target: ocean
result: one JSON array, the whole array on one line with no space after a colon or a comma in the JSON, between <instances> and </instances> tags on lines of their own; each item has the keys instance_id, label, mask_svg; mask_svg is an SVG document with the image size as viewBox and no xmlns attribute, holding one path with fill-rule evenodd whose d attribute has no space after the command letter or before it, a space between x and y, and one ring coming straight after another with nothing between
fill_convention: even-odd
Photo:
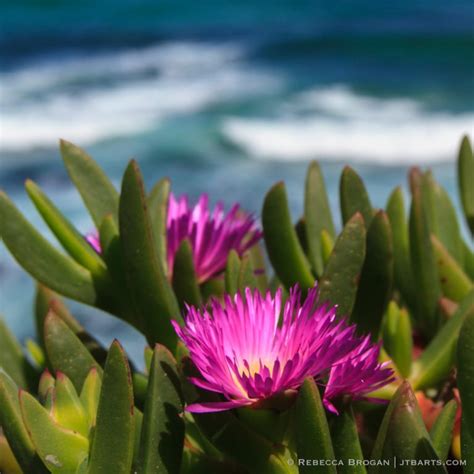
<instances>
[{"instance_id":1,"label":"ocean","mask_svg":"<svg viewBox=\"0 0 474 474\"><path fill-rule=\"evenodd\" d=\"M285 179L295 221L302 212L304 177L309 159L321 161L334 211L338 213L338 177L344 163L353 166L364 178L375 206L383 207L392 188L401 182L406 188L406 172L410 165L431 166L458 206L454 160L461 135L474 131L474 8L470 0L381 2L277 1L206 2L133 0L67 2L58 0L3 1L0 22L0 185L46 236L51 237L22 188L26 177L35 180L84 233L93 225L64 171L58 151L58 138L64 138L85 148L103 167L119 187L122 171L131 157L137 158L149 187L160 177L170 176L175 194L188 193L192 199L208 191L211 201L238 202L258 216L265 192L275 181ZM33 282L0 246L0 312L21 341L33 334L32 310ZM82 305L72 304L81 322L106 344L116 335L123 339L132 357L139 360L144 342L134 332L107 315L99 315Z\"/></svg>"}]
</instances>

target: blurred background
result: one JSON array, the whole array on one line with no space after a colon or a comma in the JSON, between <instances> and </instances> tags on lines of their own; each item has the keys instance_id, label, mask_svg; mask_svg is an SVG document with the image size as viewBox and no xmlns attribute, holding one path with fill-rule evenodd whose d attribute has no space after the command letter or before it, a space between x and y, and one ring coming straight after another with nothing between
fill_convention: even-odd
<instances>
[{"instance_id":1,"label":"blurred background","mask_svg":"<svg viewBox=\"0 0 474 474\"><path fill-rule=\"evenodd\" d=\"M193 198L207 191L212 201L223 200L228 206L235 200L258 215L265 192L276 180L285 179L295 220L302 211L304 177L308 160L315 158L322 163L333 208L338 209L338 176L344 162L352 165L364 178L375 206L383 206L393 186L405 182L409 165L430 166L457 203L454 160L461 135L474 129L474 6L470 0L401 0L397 2L351 1L244 0L239 2L174 0L83 0L76 2L61 0L3 0L0 18L0 184L34 223L50 236L27 198L22 186L27 176L35 180L84 233L93 226L63 168L58 151L58 138L64 138L88 149L119 187L121 173L130 157L137 157L149 186L160 177L170 176L175 194L186 192ZM32 313L33 283L0 246L0 310L8 324L21 339L33 335ZM106 342L119 334L133 354L140 354L144 341L109 317L95 318L91 310L74 304L75 312L89 329Z\"/></svg>"}]
</instances>

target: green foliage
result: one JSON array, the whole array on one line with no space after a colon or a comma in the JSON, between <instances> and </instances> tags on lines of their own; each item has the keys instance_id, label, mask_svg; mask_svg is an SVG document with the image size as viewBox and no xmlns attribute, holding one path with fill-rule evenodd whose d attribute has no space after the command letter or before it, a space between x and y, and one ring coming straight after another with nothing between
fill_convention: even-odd
<instances>
[{"instance_id":1,"label":"green foliage","mask_svg":"<svg viewBox=\"0 0 474 474\"><path fill-rule=\"evenodd\" d=\"M355 302L360 276L364 262L366 249L366 233L363 219L360 213L356 213L346 224L343 230L337 239L322 276L319 281L320 291L320 299L323 301L338 301L338 314L342 316L350 315Z\"/></svg>"},{"instance_id":2,"label":"green foliage","mask_svg":"<svg viewBox=\"0 0 474 474\"><path fill-rule=\"evenodd\" d=\"M77 146L63 141L60 145L64 163L100 234L101 253L94 251L81 234L34 182L26 181L26 192L65 252L58 250L33 227L4 193L0 194L0 231L3 242L21 266L37 280L35 315L37 338L20 344L0 319L0 471L29 473L155 473L186 474L200 473L273 474L315 472L367 472L362 460L406 459L443 461L461 453L470 470L474 467L474 390L473 379L474 254L449 196L430 171L410 170L411 203L407 214L401 187L394 189L385 210L374 210L362 178L348 166L342 171L340 183L342 230L336 232L321 168L315 161L309 165L305 183L303 216L294 225L284 183L276 183L265 196L262 211L264 240L243 254L230 250L224 271L203 282L198 280L191 243L184 239L175 257L173 268L168 268L166 224L171 182L162 178L147 194L138 165L132 160L125 172L119 193L96 162ZM360 333L370 333L374 341L382 337L381 361L391 358L398 379L370 396L389 400L388 407L340 398L336 405L340 414L327 413L319 393L328 376L305 383L261 404L220 413L185 413L186 403L223 401L221 395L193 386L187 378L199 376L178 339L170 321L181 323L186 304L204 307L211 299L257 289L263 294L282 288L284 299L295 282L305 291L317 284L320 290L320 300L338 304L338 317L348 317ZM107 351L72 315L61 296L102 309L134 326L147 337L144 373L135 369L116 340ZM474 233L474 159L468 138L463 139L458 159L458 178L462 209L468 225ZM423 390L444 405L428 435L415 394ZM461 434L458 415L453 387L459 388L462 405ZM343 461L342 465L308 463L304 460ZM369 465L368 472L385 472L386 466ZM430 472L446 472L442 464L429 466ZM275 275L267 278L267 254ZM427 472L409 466L406 472ZM348 459L362 461L349 467Z\"/></svg>"},{"instance_id":3,"label":"green foliage","mask_svg":"<svg viewBox=\"0 0 474 474\"><path fill-rule=\"evenodd\" d=\"M302 386L296 404L296 412L295 421L298 428L296 432L296 450L299 459L325 459L330 460L334 459L334 451L328 424L318 388L312 378L307 378ZM333 473L337 472L334 466L306 466L300 470L301 473L322 472Z\"/></svg>"}]
</instances>

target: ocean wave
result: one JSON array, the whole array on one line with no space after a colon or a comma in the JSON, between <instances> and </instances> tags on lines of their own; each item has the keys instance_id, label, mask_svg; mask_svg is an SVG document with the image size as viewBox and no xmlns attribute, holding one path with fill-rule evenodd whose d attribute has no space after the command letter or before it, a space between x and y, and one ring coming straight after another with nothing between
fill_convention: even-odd
<instances>
[{"instance_id":1,"label":"ocean wave","mask_svg":"<svg viewBox=\"0 0 474 474\"><path fill-rule=\"evenodd\" d=\"M223 103L256 93L264 93L277 85L277 80L264 72L247 67L238 60L244 53L243 48L232 45L214 45L194 43L170 43L162 45L87 58L78 57L37 64L1 75L2 88L1 149L6 150L21 151L40 147L51 147L56 145L58 137L64 137L85 145L103 139L139 132L154 127L167 117L179 114L196 112L215 103Z\"/></svg>"},{"instance_id":2,"label":"ocean wave","mask_svg":"<svg viewBox=\"0 0 474 474\"><path fill-rule=\"evenodd\" d=\"M359 95L346 86L337 85L332 87L315 89L300 94L281 106L277 117L268 119L256 118L244 119L231 116L224 121L222 131L226 139L257 159L270 159L283 161L316 159L337 160L386 164L401 164L443 162L454 159L456 150L461 134L472 132L474 121L474 113L457 114L426 110L420 102L408 99L381 98Z\"/></svg>"}]
</instances>

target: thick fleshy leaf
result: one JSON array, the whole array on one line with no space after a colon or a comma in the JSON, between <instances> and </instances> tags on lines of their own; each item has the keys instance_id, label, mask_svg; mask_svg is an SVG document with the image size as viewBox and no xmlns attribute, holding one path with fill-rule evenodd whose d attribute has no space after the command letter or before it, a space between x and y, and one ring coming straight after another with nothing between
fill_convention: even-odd
<instances>
[{"instance_id":1,"label":"thick fleshy leaf","mask_svg":"<svg viewBox=\"0 0 474 474\"><path fill-rule=\"evenodd\" d=\"M179 303L182 310L185 308L185 304L196 306L200 306L202 303L202 299L193 260L193 254L191 246L188 239L184 239L181 243L175 256L173 272L173 281L172 279L173 288Z\"/></svg>"},{"instance_id":2,"label":"thick fleshy leaf","mask_svg":"<svg viewBox=\"0 0 474 474\"><path fill-rule=\"evenodd\" d=\"M33 181L27 179L25 187L32 201L44 220L68 254L73 258L81 265L89 270L93 274L99 277L105 277L106 269L103 261L100 257L71 223L59 210Z\"/></svg>"},{"instance_id":3,"label":"thick fleshy leaf","mask_svg":"<svg viewBox=\"0 0 474 474\"><path fill-rule=\"evenodd\" d=\"M288 473L288 463L281 457L282 453L277 450L269 440L250 429L229 411L213 413L194 413L193 417L199 429L216 448L227 455L232 461L244 465L248 472L256 474L278 474ZM187 378L199 374L190 359L184 357L182 371L184 376L182 380L183 386L183 394L187 403L205 403L220 401L219 396L215 393L203 390L191 384Z\"/></svg>"},{"instance_id":4,"label":"thick fleshy leaf","mask_svg":"<svg viewBox=\"0 0 474 474\"><path fill-rule=\"evenodd\" d=\"M398 186L391 194L388 200L386 208L387 214L390 221L392 233L394 258L394 277L396 286L400 291L404 299L408 305L413 306L415 299L414 295L415 287L412 273L410 251L409 235L402 188Z\"/></svg>"},{"instance_id":5,"label":"thick fleshy leaf","mask_svg":"<svg viewBox=\"0 0 474 474\"><path fill-rule=\"evenodd\" d=\"M24 422L36 450L44 463L52 473L62 474L66 472L74 473L83 460L87 457L89 450L89 442L87 438L77 433L59 426L50 416L45 408L41 406L35 398L26 392L20 390L20 404Z\"/></svg>"},{"instance_id":6,"label":"thick fleshy leaf","mask_svg":"<svg viewBox=\"0 0 474 474\"><path fill-rule=\"evenodd\" d=\"M359 281L356 299L350 320L357 324L359 332L372 334L373 340L377 340L379 335L381 322L389 300L393 282L393 249L390 223L385 211L378 211L373 218L367 233L366 254Z\"/></svg>"},{"instance_id":7,"label":"thick fleshy leaf","mask_svg":"<svg viewBox=\"0 0 474 474\"><path fill-rule=\"evenodd\" d=\"M47 473L48 471L38 456L23 421L18 396L18 388L12 378L0 370L0 424L16 459L25 473L36 473L40 474Z\"/></svg>"},{"instance_id":8,"label":"thick fleshy leaf","mask_svg":"<svg viewBox=\"0 0 474 474\"><path fill-rule=\"evenodd\" d=\"M56 291L66 296L91 305L98 304L97 292L90 272L54 247L30 224L4 193L0 191L0 220L1 226L0 233L6 245L19 264L36 279Z\"/></svg>"},{"instance_id":9,"label":"thick fleshy leaf","mask_svg":"<svg viewBox=\"0 0 474 474\"><path fill-rule=\"evenodd\" d=\"M39 284L37 286L35 305L35 312L37 329L37 333L43 346L44 346L44 329L45 319L50 310L65 323L80 340L87 349L99 363L105 362L106 352L104 349L84 328L74 317L70 312L59 295L43 285Z\"/></svg>"},{"instance_id":10,"label":"thick fleshy leaf","mask_svg":"<svg viewBox=\"0 0 474 474\"><path fill-rule=\"evenodd\" d=\"M168 273L167 262L167 232L166 227L168 204L171 185L169 179L165 178L158 181L152 189L148 196L147 200L156 251L164 272L166 274Z\"/></svg>"},{"instance_id":11,"label":"thick fleshy leaf","mask_svg":"<svg viewBox=\"0 0 474 474\"><path fill-rule=\"evenodd\" d=\"M448 320L427 347L419 358L414 361L411 378L412 384L415 390L423 389L435 386L446 377L455 363L456 347L457 340L462 326L465 320L474 313L474 291L472 291L460 304L454 315Z\"/></svg>"},{"instance_id":12,"label":"thick fleshy leaf","mask_svg":"<svg viewBox=\"0 0 474 474\"><path fill-rule=\"evenodd\" d=\"M84 409L86 416L89 428L96 426L96 419L100 396L101 386L102 385L101 378L97 369L94 366L89 372L85 380L80 393L80 401Z\"/></svg>"},{"instance_id":13,"label":"thick fleshy leaf","mask_svg":"<svg viewBox=\"0 0 474 474\"><path fill-rule=\"evenodd\" d=\"M333 304L338 304L338 314L342 316L350 314L354 305L360 276L365 257L366 241L366 235L363 218L360 213L356 213L347 223L336 241L335 245L319 283L320 291L320 302L329 301Z\"/></svg>"},{"instance_id":14,"label":"thick fleshy leaf","mask_svg":"<svg viewBox=\"0 0 474 474\"><path fill-rule=\"evenodd\" d=\"M26 374L28 363L23 353L21 346L12 333L6 325L2 317L0 317L0 369L3 369L15 382L19 387L24 388L28 386L27 374Z\"/></svg>"},{"instance_id":15,"label":"thick fleshy leaf","mask_svg":"<svg viewBox=\"0 0 474 474\"><path fill-rule=\"evenodd\" d=\"M124 260L124 267L131 297L135 303L135 309L139 317L149 343L161 342L171 349L175 349L177 341L177 336L170 322L171 319L181 321L180 309L170 284L159 262L153 238L153 234L146 202L142 178L137 163L131 160L123 178L119 213L120 235Z\"/></svg>"},{"instance_id":16,"label":"thick fleshy leaf","mask_svg":"<svg viewBox=\"0 0 474 474\"><path fill-rule=\"evenodd\" d=\"M118 205L118 193L108 178L99 166L85 151L73 144L64 140L60 140L60 146L61 154L66 168L70 177L80 194L93 219L96 226L98 229L105 216L109 214L113 216L113 218L117 223Z\"/></svg>"},{"instance_id":17,"label":"thick fleshy leaf","mask_svg":"<svg viewBox=\"0 0 474 474\"><path fill-rule=\"evenodd\" d=\"M129 365L122 348L118 342L114 341L110 348L104 370L94 438L90 455L88 469L88 474L129 474L133 462L134 420L134 414L133 395Z\"/></svg>"},{"instance_id":18,"label":"thick fleshy leaf","mask_svg":"<svg viewBox=\"0 0 474 474\"><path fill-rule=\"evenodd\" d=\"M327 420L317 385L312 378L306 379L301 388L296 403L296 408L295 417L297 429L296 430L296 448L298 459L308 460L309 459L316 459L333 460L335 457ZM299 466L299 473L335 473L336 469L334 465L324 466Z\"/></svg>"},{"instance_id":19,"label":"thick fleshy leaf","mask_svg":"<svg viewBox=\"0 0 474 474\"><path fill-rule=\"evenodd\" d=\"M226 293L233 295L239 292L244 296L244 288L250 288L254 289L258 287L258 282L254 272L252 260L249 255L244 255L241 260L237 253L233 250L229 253L225 273L225 277Z\"/></svg>"},{"instance_id":20,"label":"thick fleshy leaf","mask_svg":"<svg viewBox=\"0 0 474 474\"><path fill-rule=\"evenodd\" d=\"M472 472L474 468L474 428L470 426L466 415L463 414L461 422L461 431L460 444L461 458L466 461L466 465L464 467L464 472L467 473Z\"/></svg>"},{"instance_id":21,"label":"thick fleshy leaf","mask_svg":"<svg viewBox=\"0 0 474 474\"><path fill-rule=\"evenodd\" d=\"M465 217L472 234L474 235L474 189L473 185L474 181L474 157L472 148L468 137L464 136L462 140L459 152L457 166L458 164L458 181L462 206L463 208Z\"/></svg>"},{"instance_id":22,"label":"thick fleshy leaf","mask_svg":"<svg viewBox=\"0 0 474 474\"><path fill-rule=\"evenodd\" d=\"M212 439L213 444L235 462L244 465L249 473L256 474L288 474L288 467L287 460L283 459L283 453L278 452L274 446L265 438L256 433L241 422L236 417L232 416L229 422L223 425L221 429L216 433Z\"/></svg>"},{"instance_id":23,"label":"thick fleshy leaf","mask_svg":"<svg viewBox=\"0 0 474 474\"><path fill-rule=\"evenodd\" d=\"M431 239L438 269L438 273L443 294L445 296L451 300L458 302L462 300L473 288L473 284L469 277L464 272L458 261L455 260L436 236L432 234Z\"/></svg>"},{"instance_id":24,"label":"thick fleshy leaf","mask_svg":"<svg viewBox=\"0 0 474 474\"><path fill-rule=\"evenodd\" d=\"M321 232L325 229L334 240L335 236L335 231L327 194L323 177L318 163L314 161L310 164L306 177L305 192L304 210L306 229L306 240L309 253L309 260L316 275L322 275L324 268L324 264L322 256L322 251Z\"/></svg>"},{"instance_id":25,"label":"thick fleshy leaf","mask_svg":"<svg viewBox=\"0 0 474 474\"><path fill-rule=\"evenodd\" d=\"M464 241L463 242L463 263L464 269L466 273L471 279L472 280L474 280L474 253Z\"/></svg>"},{"instance_id":26,"label":"thick fleshy leaf","mask_svg":"<svg viewBox=\"0 0 474 474\"><path fill-rule=\"evenodd\" d=\"M284 184L280 182L272 187L267 194L263 205L262 216L262 220L265 242L270 260L281 282L288 288L298 282L304 291L313 286L314 282L314 278L311 272L309 263L300 244L295 230L291 220L286 191Z\"/></svg>"},{"instance_id":27,"label":"thick fleshy leaf","mask_svg":"<svg viewBox=\"0 0 474 474\"><path fill-rule=\"evenodd\" d=\"M102 251L102 255L112 279L115 288L113 297L116 302L113 313L137 328L139 331L143 332L143 328L141 325L141 320L134 310L131 301L126 281L123 259L121 242L117 225L110 214L105 216L99 229L100 240Z\"/></svg>"},{"instance_id":28,"label":"thick fleshy leaf","mask_svg":"<svg viewBox=\"0 0 474 474\"><path fill-rule=\"evenodd\" d=\"M391 301L387 309L383 329L383 344L386 351L393 361L398 371L402 377L408 377L411 371L412 361L413 340L411 323L409 315L405 308L400 309L394 301Z\"/></svg>"},{"instance_id":29,"label":"thick fleshy leaf","mask_svg":"<svg viewBox=\"0 0 474 474\"><path fill-rule=\"evenodd\" d=\"M463 414L467 426L472 434L474 434L474 307L466 317L461 329L457 346L457 381L461 397Z\"/></svg>"},{"instance_id":30,"label":"thick fleshy leaf","mask_svg":"<svg viewBox=\"0 0 474 474\"><path fill-rule=\"evenodd\" d=\"M56 422L62 427L76 432L86 437L88 436L88 422L86 413L77 393L71 381L63 373L59 372L56 375L55 395L52 415Z\"/></svg>"},{"instance_id":31,"label":"thick fleshy leaf","mask_svg":"<svg viewBox=\"0 0 474 474\"><path fill-rule=\"evenodd\" d=\"M352 218L354 214L359 213L362 215L366 228L369 228L373 215L372 206L365 186L362 180L356 172L351 167L347 166L343 170L340 181L340 200L341 212L344 225Z\"/></svg>"},{"instance_id":32,"label":"thick fleshy leaf","mask_svg":"<svg viewBox=\"0 0 474 474\"><path fill-rule=\"evenodd\" d=\"M372 460L389 460L393 470L398 470L392 463L403 460L414 460L419 462L428 461L435 461L429 466L430 472L446 472L444 466L436 464L438 459L423 421L416 398L409 383L405 381L400 386L389 405L382 421L372 454ZM377 464L371 467L371 473L386 472L386 466ZM406 472L417 472L415 468Z\"/></svg>"},{"instance_id":33,"label":"thick fleshy leaf","mask_svg":"<svg viewBox=\"0 0 474 474\"><path fill-rule=\"evenodd\" d=\"M20 466L16 460L14 455L8 443L6 438L0 433L0 472L4 472L8 474L23 474L23 471Z\"/></svg>"},{"instance_id":34,"label":"thick fleshy leaf","mask_svg":"<svg viewBox=\"0 0 474 474\"><path fill-rule=\"evenodd\" d=\"M239 256L235 250L231 250L228 255L226 267L225 272L225 289L227 294L233 295L237 293L238 289L238 284L240 268L240 260Z\"/></svg>"},{"instance_id":35,"label":"thick fleshy leaf","mask_svg":"<svg viewBox=\"0 0 474 474\"><path fill-rule=\"evenodd\" d=\"M266 269L265 258L261 244L257 243L249 250L248 254L251 261L254 275L257 287L263 294L268 288L269 283L268 278L266 273Z\"/></svg>"},{"instance_id":36,"label":"thick fleshy leaf","mask_svg":"<svg viewBox=\"0 0 474 474\"><path fill-rule=\"evenodd\" d=\"M445 461L448 455L452 440L453 434L453 430L457 408L457 402L453 399L446 404L441 412L438 416L433 426L430 431L430 435L433 446L439 458L443 461Z\"/></svg>"},{"instance_id":37,"label":"thick fleshy leaf","mask_svg":"<svg viewBox=\"0 0 474 474\"><path fill-rule=\"evenodd\" d=\"M456 261L462 262L463 258L462 251L462 241L456 212L448 194L436 181L430 170L423 174L421 189L425 212L428 218L430 231L439 239Z\"/></svg>"},{"instance_id":38,"label":"thick fleshy leaf","mask_svg":"<svg viewBox=\"0 0 474 474\"><path fill-rule=\"evenodd\" d=\"M334 240L326 229L321 230L321 245L323 262L324 266L326 266L334 247Z\"/></svg>"},{"instance_id":39,"label":"thick fleshy leaf","mask_svg":"<svg viewBox=\"0 0 474 474\"><path fill-rule=\"evenodd\" d=\"M49 362L54 370L62 372L68 376L77 391L81 390L83 384L91 368L95 367L101 375L102 369L87 349L76 335L66 324L62 319L57 316L54 312L50 311L45 321L44 332L44 337L46 350Z\"/></svg>"},{"instance_id":40,"label":"thick fleshy leaf","mask_svg":"<svg viewBox=\"0 0 474 474\"><path fill-rule=\"evenodd\" d=\"M140 452L137 463L138 473L148 474L161 473L178 474L180 470L184 438L184 424L182 416L183 409L180 388L180 383L175 360L169 351L163 346L157 344L154 351L151 366L142 427L140 446Z\"/></svg>"},{"instance_id":41,"label":"thick fleshy leaf","mask_svg":"<svg viewBox=\"0 0 474 474\"><path fill-rule=\"evenodd\" d=\"M79 332L83 330L82 326L78 322L72 315L59 294L54 292L45 286L37 282L36 288L35 305L35 314L37 335L42 343L44 344L43 338L44 332L44 322L47 315L50 310L53 310L55 314L61 318L75 333Z\"/></svg>"},{"instance_id":42,"label":"thick fleshy leaf","mask_svg":"<svg viewBox=\"0 0 474 474\"><path fill-rule=\"evenodd\" d=\"M422 331L424 335L430 338L437 332L440 322L440 315L438 309L438 301L441 296L441 290L435 256L431 244L430 233L427 216L424 209L421 191L420 187L415 187L413 190L409 224L410 246L412 269L416 285L417 296L416 301L416 319L419 327Z\"/></svg>"},{"instance_id":43,"label":"thick fleshy leaf","mask_svg":"<svg viewBox=\"0 0 474 474\"><path fill-rule=\"evenodd\" d=\"M359 437L352 407L350 405L343 408L339 415L333 415L330 419L329 424L335 459L342 460L344 464L337 466L337 473L364 474L366 470L362 462L358 465L355 463L364 459L359 439Z\"/></svg>"}]
</instances>

